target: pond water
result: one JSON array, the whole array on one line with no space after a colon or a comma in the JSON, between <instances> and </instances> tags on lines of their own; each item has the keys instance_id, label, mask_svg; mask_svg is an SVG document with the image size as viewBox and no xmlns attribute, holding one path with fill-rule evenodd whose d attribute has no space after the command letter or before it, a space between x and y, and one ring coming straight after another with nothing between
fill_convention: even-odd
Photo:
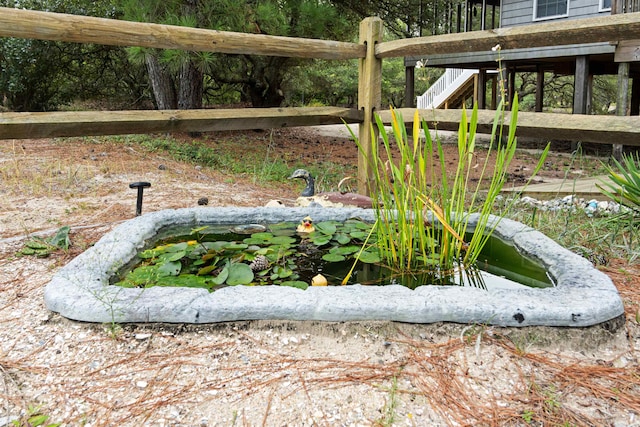
<instances>
[{"instance_id":1,"label":"pond water","mask_svg":"<svg viewBox=\"0 0 640 427\"><path fill-rule=\"evenodd\" d=\"M235 258L249 257L241 260L248 264L252 260L257 249L265 250L274 240L292 238L296 241L284 240L287 244L285 249L278 245L276 250L284 251L293 248L291 256L295 263L289 263L290 270L273 268L256 275L251 283L266 284L292 283L300 285L312 283L313 277L321 273L331 285L339 285L352 269L356 250L362 246L363 229L354 226L345 232L340 228L332 233L349 237L349 230L355 230L354 235L359 232L361 240L345 237L340 246L335 240L322 244L327 239L318 239L317 232L311 234L315 239L296 233L296 223L280 223L276 224L250 224L246 225L228 224L219 224L200 227L196 230L183 226L166 227L160 230L152 241L148 242L144 249L148 250L182 242L199 243L204 254L217 242L228 242L238 247L245 246ZM515 289L523 287L543 288L555 286L544 266L530 257L522 255L515 246L497 237L491 237L478 258L478 268L470 271L458 269L445 275L432 271L416 274L401 274L376 262L357 262L347 283L377 286L398 284L411 289L435 283L449 285L468 285L490 289ZM112 278L111 283L128 286L135 286L126 281L127 274L140 265L148 264L147 260L136 257ZM173 277L158 279L145 275L145 281L156 281L161 286L179 286ZM192 287L208 287L212 291L226 285L221 283L205 285L203 279L186 285ZM346 254L345 259L328 261L324 257L331 252ZM180 270L189 261L186 257L182 259L182 266L175 261L175 251L168 254ZM205 275L220 273L221 268L206 270ZM153 284L136 283L137 287L148 287ZM286 264L284 256L278 263ZM312 244L319 241L320 247ZM271 233L272 239L266 238ZM253 236L261 236L262 240Z\"/></svg>"}]
</instances>

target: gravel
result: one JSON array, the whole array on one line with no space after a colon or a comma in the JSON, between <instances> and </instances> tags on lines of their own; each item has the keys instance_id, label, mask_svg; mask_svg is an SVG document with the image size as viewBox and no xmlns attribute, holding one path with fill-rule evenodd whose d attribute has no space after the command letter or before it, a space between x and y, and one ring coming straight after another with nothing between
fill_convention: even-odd
<instances>
[{"instance_id":1,"label":"gravel","mask_svg":"<svg viewBox=\"0 0 640 427\"><path fill-rule=\"evenodd\" d=\"M5 261L0 267L0 310L2 321L0 332L0 421L18 420L30 405L66 426L211 426L252 425L329 426L498 424L534 405L525 398L529 381L549 381L551 377L544 359L579 362L588 367L610 359L632 365L638 361L628 345L624 330L612 334L599 327L572 331L540 327L515 330L471 325L442 324L420 325L389 322L302 322L256 321L201 325L135 324L127 325L81 323L67 320L47 310L43 302L43 286L68 259L58 255L43 259L11 257L20 246L16 243L3 248ZM571 388L561 401L584 416L607 423L614 419L631 426L637 415L620 403L604 402L580 389ZM455 410L458 403L471 409ZM597 408L607 408L605 416ZM529 360L524 354L537 355Z\"/></svg>"}]
</instances>

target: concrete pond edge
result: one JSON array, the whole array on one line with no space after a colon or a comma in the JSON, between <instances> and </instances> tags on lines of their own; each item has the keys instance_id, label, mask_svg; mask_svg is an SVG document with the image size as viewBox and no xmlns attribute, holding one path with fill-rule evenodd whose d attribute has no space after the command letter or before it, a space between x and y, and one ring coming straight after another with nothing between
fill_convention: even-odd
<instances>
[{"instance_id":1,"label":"concrete pond edge","mask_svg":"<svg viewBox=\"0 0 640 427\"><path fill-rule=\"evenodd\" d=\"M415 323L453 322L460 323L479 323L500 326L560 326L585 327L604 323L625 314L622 300L610 278L585 259L564 248L543 234L523 224L507 219L500 219L495 231L496 235L514 244L522 253L540 261L555 280L556 286L551 288L496 289L488 291L471 287L447 286L420 286L414 290L398 285L372 287L359 285L319 287L310 287L305 290L276 286L241 286L227 287L211 293L203 289L157 287L146 289L130 289L109 285L110 277L135 257L139 250L163 228L172 225L198 226L208 224L231 224L295 222L308 215L317 221L357 218L367 221L375 220L374 210L315 208L225 208L203 207L159 211L136 217L118 226L104 236L95 244L59 270L45 287L44 296L46 308L72 320L106 323L153 322L176 323L211 323L246 320L286 320L351 321L382 320ZM478 218L472 215L470 225Z\"/></svg>"}]
</instances>

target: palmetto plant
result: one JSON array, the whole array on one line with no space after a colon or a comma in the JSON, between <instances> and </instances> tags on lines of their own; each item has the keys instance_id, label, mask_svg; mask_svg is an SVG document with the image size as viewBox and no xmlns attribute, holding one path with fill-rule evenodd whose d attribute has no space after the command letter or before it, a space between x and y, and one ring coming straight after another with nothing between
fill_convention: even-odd
<instances>
[{"instance_id":1,"label":"palmetto plant","mask_svg":"<svg viewBox=\"0 0 640 427\"><path fill-rule=\"evenodd\" d=\"M394 155L391 141L380 118L375 118L382 140L381 149L375 137L371 142L371 156L366 158L376 175L371 190L372 195L381 201L381 207L377 209L376 236L381 257L386 265L403 274L412 275L426 273L434 283L447 284L452 283L482 285L474 265L481 250L498 222L490 220L494 203L506 180L508 167L515 154L516 146L515 130L517 121L518 99L513 100L508 135L503 135L504 108L501 104L496 112L491 135L491 145L483 163L475 164L478 111L476 105L469 118L463 109L458 134L458 162L452 178L446 166L442 144L438 137L432 138L425 120L421 122L417 109L413 119L414 128L410 139L401 115L392 109L392 131L398 152ZM487 189L481 187L492 157L496 159ZM471 181L471 168L480 168L480 179ZM474 229L469 226L471 213L479 213ZM534 174L541 168L549 147L543 153ZM355 140L364 154L362 141ZM426 138L421 138L421 127Z\"/></svg>"},{"instance_id":2,"label":"palmetto plant","mask_svg":"<svg viewBox=\"0 0 640 427\"><path fill-rule=\"evenodd\" d=\"M612 183L602 182L602 185L597 184L602 193L619 203L631 209L636 214L640 213L640 156L637 152L635 156L632 154L622 156L622 163L613 158L613 165L605 165L609 178Z\"/></svg>"}]
</instances>

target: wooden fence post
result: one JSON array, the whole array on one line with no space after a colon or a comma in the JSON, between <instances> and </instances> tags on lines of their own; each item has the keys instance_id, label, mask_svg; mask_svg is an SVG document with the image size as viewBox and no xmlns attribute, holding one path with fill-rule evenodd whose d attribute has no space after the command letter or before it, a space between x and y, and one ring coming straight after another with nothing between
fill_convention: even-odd
<instances>
[{"instance_id":1,"label":"wooden fence post","mask_svg":"<svg viewBox=\"0 0 640 427\"><path fill-rule=\"evenodd\" d=\"M359 59L358 108L364 112L364 119L359 126L358 138L364 149L365 153L359 152L358 161L358 193L370 195L370 185L373 181L374 176L367 158L372 155L371 138L378 139L378 134L373 117L374 111L380 109L381 99L382 60L375 57L375 44L382 41L383 24L381 19L376 17L370 17L361 21L359 29L359 42L366 45L366 54L364 58Z\"/></svg>"}]
</instances>

